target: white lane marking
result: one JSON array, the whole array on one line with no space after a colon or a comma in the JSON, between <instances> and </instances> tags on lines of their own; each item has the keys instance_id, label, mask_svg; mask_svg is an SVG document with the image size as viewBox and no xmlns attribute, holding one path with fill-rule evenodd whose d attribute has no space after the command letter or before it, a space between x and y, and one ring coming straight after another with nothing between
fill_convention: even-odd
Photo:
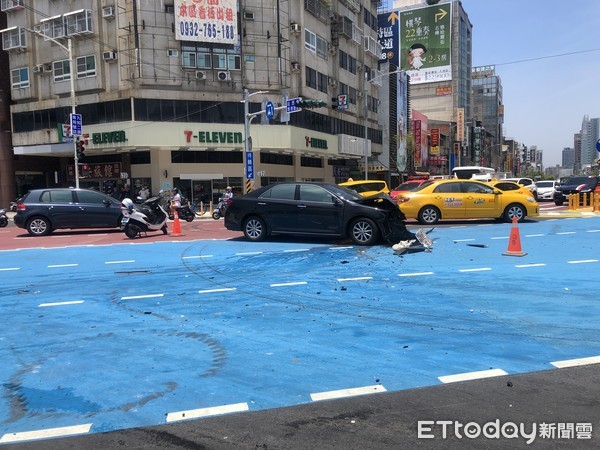
<instances>
[{"instance_id":1,"label":"white lane marking","mask_svg":"<svg viewBox=\"0 0 600 450\"><path fill-rule=\"evenodd\" d=\"M490 239L494 240L507 239L510 237L508 236L504 236L502 237L493 237Z\"/></svg>"},{"instance_id":2,"label":"white lane marking","mask_svg":"<svg viewBox=\"0 0 600 450\"><path fill-rule=\"evenodd\" d=\"M462 269L459 269L459 272L465 273L468 272L475 272L484 271L488 271L492 270L491 268L487 268L483 267L483 268Z\"/></svg>"},{"instance_id":3,"label":"white lane marking","mask_svg":"<svg viewBox=\"0 0 600 450\"><path fill-rule=\"evenodd\" d=\"M437 377L442 383L449 383L463 381L479 379L499 376L508 375L508 373L501 369L491 369L487 370L472 372L450 375Z\"/></svg>"},{"instance_id":4,"label":"white lane marking","mask_svg":"<svg viewBox=\"0 0 600 450\"><path fill-rule=\"evenodd\" d=\"M530 235L525 235L525 237L542 237L546 235L544 234L528 234Z\"/></svg>"},{"instance_id":5,"label":"white lane marking","mask_svg":"<svg viewBox=\"0 0 600 450\"><path fill-rule=\"evenodd\" d=\"M106 261L105 264L115 264L128 263L132 263L136 261L134 260L123 260L119 261Z\"/></svg>"},{"instance_id":6,"label":"white lane marking","mask_svg":"<svg viewBox=\"0 0 600 450\"><path fill-rule=\"evenodd\" d=\"M16 267L12 268L0 268L0 271L11 271L20 270L20 268Z\"/></svg>"},{"instance_id":7,"label":"white lane marking","mask_svg":"<svg viewBox=\"0 0 600 450\"><path fill-rule=\"evenodd\" d=\"M590 263L600 262L596 259L591 259L589 260L581 260L567 261L567 263L572 264Z\"/></svg>"},{"instance_id":8,"label":"white lane marking","mask_svg":"<svg viewBox=\"0 0 600 450\"><path fill-rule=\"evenodd\" d=\"M230 291L234 291L238 288L216 288L218 289L202 290L198 291L199 294L209 293L222 292Z\"/></svg>"},{"instance_id":9,"label":"white lane marking","mask_svg":"<svg viewBox=\"0 0 600 450\"><path fill-rule=\"evenodd\" d=\"M399 277L406 277L419 276L432 275L435 273L433 272L414 272L416 273L412 273L398 274Z\"/></svg>"},{"instance_id":10,"label":"white lane marking","mask_svg":"<svg viewBox=\"0 0 600 450\"><path fill-rule=\"evenodd\" d=\"M590 357L558 361L549 363L558 368L562 368L579 366L591 364L595 364L600 363L600 356L593 356L595 357Z\"/></svg>"},{"instance_id":11,"label":"white lane marking","mask_svg":"<svg viewBox=\"0 0 600 450\"><path fill-rule=\"evenodd\" d=\"M284 250L284 253L303 252L309 251L309 249L290 249L288 250Z\"/></svg>"},{"instance_id":12,"label":"white lane marking","mask_svg":"<svg viewBox=\"0 0 600 450\"><path fill-rule=\"evenodd\" d=\"M92 427L92 423L79 425L39 430L4 434L0 439L0 443L17 442L38 439L44 439L69 436L88 433Z\"/></svg>"},{"instance_id":13,"label":"white lane marking","mask_svg":"<svg viewBox=\"0 0 600 450\"><path fill-rule=\"evenodd\" d=\"M225 414L237 412L248 411L249 408L247 403L239 403L235 404L232 404L215 407L210 407L191 410L168 413L166 419L166 423L177 421Z\"/></svg>"},{"instance_id":14,"label":"white lane marking","mask_svg":"<svg viewBox=\"0 0 600 450\"><path fill-rule=\"evenodd\" d=\"M600 232L600 230L587 230L588 233L593 233Z\"/></svg>"},{"instance_id":15,"label":"white lane marking","mask_svg":"<svg viewBox=\"0 0 600 450\"><path fill-rule=\"evenodd\" d=\"M352 246L346 246L344 247L333 247L328 249L331 250L336 250L347 249L351 249L354 247Z\"/></svg>"},{"instance_id":16,"label":"white lane marking","mask_svg":"<svg viewBox=\"0 0 600 450\"><path fill-rule=\"evenodd\" d=\"M568 231L570 232L558 232L555 234L559 235L563 235L576 234L576 232L572 231Z\"/></svg>"},{"instance_id":17,"label":"white lane marking","mask_svg":"<svg viewBox=\"0 0 600 450\"><path fill-rule=\"evenodd\" d=\"M165 295L162 293L160 294L153 294L134 296L129 296L121 297L121 300L142 299L147 298L153 298L162 297Z\"/></svg>"},{"instance_id":18,"label":"white lane marking","mask_svg":"<svg viewBox=\"0 0 600 450\"><path fill-rule=\"evenodd\" d=\"M453 240L453 242L466 242L473 241L476 239L456 239L458 240Z\"/></svg>"},{"instance_id":19,"label":"white lane marking","mask_svg":"<svg viewBox=\"0 0 600 450\"><path fill-rule=\"evenodd\" d=\"M308 283L303 281L304 282L297 282L279 283L271 284L270 287L292 286L299 285L305 285Z\"/></svg>"},{"instance_id":20,"label":"white lane marking","mask_svg":"<svg viewBox=\"0 0 600 450\"><path fill-rule=\"evenodd\" d=\"M584 216L595 216L595 213L593 212L587 212L583 211L580 213Z\"/></svg>"},{"instance_id":21,"label":"white lane marking","mask_svg":"<svg viewBox=\"0 0 600 450\"><path fill-rule=\"evenodd\" d=\"M346 278L338 278L337 280L338 282L351 281L371 280L374 278L370 276L366 276L364 277Z\"/></svg>"},{"instance_id":22,"label":"white lane marking","mask_svg":"<svg viewBox=\"0 0 600 450\"><path fill-rule=\"evenodd\" d=\"M384 386L380 385L372 385L374 386L369 386L345 389L341 390L328 391L310 394L312 400L315 401L334 399L349 397L362 395L378 393L387 391Z\"/></svg>"},{"instance_id":23,"label":"white lane marking","mask_svg":"<svg viewBox=\"0 0 600 450\"><path fill-rule=\"evenodd\" d=\"M200 255L196 256L185 256L181 258L183 259L189 259L206 258L213 257L213 255Z\"/></svg>"},{"instance_id":24,"label":"white lane marking","mask_svg":"<svg viewBox=\"0 0 600 450\"><path fill-rule=\"evenodd\" d=\"M85 302L82 300L78 300L76 301L59 302L51 303L43 303L38 305L38 307L44 307L61 306L66 305L81 304Z\"/></svg>"},{"instance_id":25,"label":"white lane marking","mask_svg":"<svg viewBox=\"0 0 600 450\"><path fill-rule=\"evenodd\" d=\"M61 264L59 265L49 265L46 267L50 268L54 268L71 267L75 267L79 265L77 264Z\"/></svg>"},{"instance_id":26,"label":"white lane marking","mask_svg":"<svg viewBox=\"0 0 600 450\"><path fill-rule=\"evenodd\" d=\"M519 268L538 267L539 267L547 265L544 263L530 263L532 264L527 264L517 265L514 267Z\"/></svg>"},{"instance_id":27,"label":"white lane marking","mask_svg":"<svg viewBox=\"0 0 600 450\"><path fill-rule=\"evenodd\" d=\"M242 252L240 253L235 253L235 256L241 256L256 255L264 253L262 252Z\"/></svg>"}]
</instances>

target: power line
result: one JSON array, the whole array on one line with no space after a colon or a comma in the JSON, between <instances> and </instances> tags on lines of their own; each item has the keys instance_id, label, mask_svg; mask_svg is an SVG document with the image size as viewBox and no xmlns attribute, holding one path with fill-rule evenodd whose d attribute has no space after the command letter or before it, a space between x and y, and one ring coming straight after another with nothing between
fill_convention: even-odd
<instances>
[{"instance_id":1,"label":"power line","mask_svg":"<svg viewBox=\"0 0 600 450\"><path fill-rule=\"evenodd\" d=\"M492 65L498 66L505 65L518 64L535 61L540 60L556 58L568 56L572 56L575 54L580 54L600 51L600 47L595 49L592 49L576 51L573 51L566 53L537 57L521 60L512 61L501 63L496 63Z\"/></svg>"}]
</instances>

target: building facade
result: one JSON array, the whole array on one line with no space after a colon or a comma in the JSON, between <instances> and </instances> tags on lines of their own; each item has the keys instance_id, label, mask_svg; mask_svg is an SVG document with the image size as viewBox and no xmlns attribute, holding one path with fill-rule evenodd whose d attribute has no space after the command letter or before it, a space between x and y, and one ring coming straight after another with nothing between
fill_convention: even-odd
<instances>
[{"instance_id":1,"label":"building facade","mask_svg":"<svg viewBox=\"0 0 600 450\"><path fill-rule=\"evenodd\" d=\"M80 186L103 190L124 182L135 188L147 183L153 192L178 186L192 199L202 190L217 195L230 184L239 194L254 186L282 180L340 181L363 174L366 153L372 177L383 177L387 167L377 162L383 151L383 127L379 122L381 72L377 69L381 51L377 39L377 3L354 0L307 0L300 2L285 0L222 0L217 3L186 0L164 0L155 2L123 0L36 1L34 5L19 0L1 3L8 22L0 33L9 62L12 134L12 150L17 160L28 160L27 167L15 167L17 195L32 187L75 184L74 145L69 119L73 109L82 116L83 163L89 166L90 176L78 179ZM293 98L321 100L334 107L299 110L293 107ZM245 137L246 121L250 122L249 135Z\"/></svg>"}]
</instances>

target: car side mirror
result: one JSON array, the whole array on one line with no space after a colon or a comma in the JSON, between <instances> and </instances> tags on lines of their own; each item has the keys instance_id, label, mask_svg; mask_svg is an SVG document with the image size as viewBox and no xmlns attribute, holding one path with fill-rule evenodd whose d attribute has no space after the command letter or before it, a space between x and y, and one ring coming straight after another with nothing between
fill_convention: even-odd
<instances>
[{"instance_id":1,"label":"car side mirror","mask_svg":"<svg viewBox=\"0 0 600 450\"><path fill-rule=\"evenodd\" d=\"M333 197L333 202L335 206L339 207L343 205L343 203L339 198L335 197Z\"/></svg>"}]
</instances>

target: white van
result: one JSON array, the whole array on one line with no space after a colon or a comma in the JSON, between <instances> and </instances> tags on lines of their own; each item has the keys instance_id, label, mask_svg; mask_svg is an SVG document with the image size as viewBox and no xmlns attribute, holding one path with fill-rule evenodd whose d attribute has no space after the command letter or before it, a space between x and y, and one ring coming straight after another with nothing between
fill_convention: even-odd
<instances>
[{"instance_id":1,"label":"white van","mask_svg":"<svg viewBox=\"0 0 600 450\"><path fill-rule=\"evenodd\" d=\"M454 178L463 179L474 179L482 181L490 181L496 177L496 173L495 169L487 167L479 166L459 166L453 168L451 173Z\"/></svg>"}]
</instances>

